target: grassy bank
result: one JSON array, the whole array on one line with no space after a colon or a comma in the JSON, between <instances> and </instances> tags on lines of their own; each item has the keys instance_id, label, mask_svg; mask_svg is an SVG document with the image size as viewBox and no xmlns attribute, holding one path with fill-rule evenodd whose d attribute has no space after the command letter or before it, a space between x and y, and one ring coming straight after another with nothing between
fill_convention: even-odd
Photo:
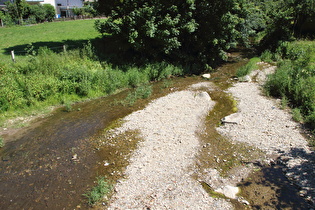
<instances>
[{"instance_id":1,"label":"grassy bank","mask_svg":"<svg viewBox=\"0 0 315 210\"><path fill-rule=\"evenodd\" d=\"M296 41L291 43L287 42L282 44L275 53L267 52L263 53L262 59L269 61L274 60L278 62L278 67L276 73L270 76L265 86L266 91L270 95L281 98L286 103L293 109L292 113L294 118L299 121L306 122L313 131L315 128L315 41Z\"/></svg>"},{"instance_id":2,"label":"grassy bank","mask_svg":"<svg viewBox=\"0 0 315 210\"><path fill-rule=\"evenodd\" d=\"M0 123L1 126L7 119L25 115L33 114L38 111L43 110L50 106L63 105L69 110L72 102L95 98L113 93L118 90L128 88L138 88L137 92L142 91L146 94L150 92L149 82L155 80L160 80L171 75L179 75L183 73L182 69L165 63L153 64L148 64L141 67L130 65L126 66L114 67L110 64L106 62L100 62L96 56L94 48L89 40L95 39L99 34L94 28L94 24L95 20L78 20L76 21L65 21L18 27L0 28L1 37L0 48ZM17 58L15 63L11 62L10 51L14 50ZM138 94L131 98L134 99L144 96ZM63 48L64 44L68 45L68 49L64 52Z\"/></svg>"},{"instance_id":3,"label":"grassy bank","mask_svg":"<svg viewBox=\"0 0 315 210\"><path fill-rule=\"evenodd\" d=\"M40 48L36 55L29 55L22 61L8 64L0 63L0 111L1 115L0 122L8 118L30 111L40 109L54 105L66 105L75 101L79 101L90 98L95 98L113 93L118 90L128 88L134 88L148 85L150 81L163 79L173 75L181 75L184 71L180 68L166 63L150 64L141 67L127 66L120 68L113 67L108 63L96 61L94 59L93 47L89 43L79 50L75 50L59 53L54 52L46 47Z\"/></svg>"}]
</instances>

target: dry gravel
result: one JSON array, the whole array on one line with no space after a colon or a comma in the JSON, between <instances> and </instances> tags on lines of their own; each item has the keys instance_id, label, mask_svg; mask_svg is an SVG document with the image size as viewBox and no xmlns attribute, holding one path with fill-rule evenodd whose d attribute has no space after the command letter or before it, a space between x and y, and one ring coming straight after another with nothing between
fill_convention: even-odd
<instances>
[{"instance_id":1,"label":"dry gravel","mask_svg":"<svg viewBox=\"0 0 315 210\"><path fill-rule=\"evenodd\" d=\"M202 128L202 122L205 117L214 104L207 92L187 90L173 93L154 101L143 110L135 112L125 118L126 122L120 129L120 132L130 129L139 129L145 141L140 143L139 147L130 160L130 164L126 170L126 179L119 181L115 188L116 192L112 199L109 209L230 209L233 207L228 202L222 199L215 199L209 196L204 190L199 182L191 177L191 171L187 169L192 166L199 147L199 142L195 132Z\"/></svg>"},{"instance_id":2,"label":"dry gravel","mask_svg":"<svg viewBox=\"0 0 315 210\"><path fill-rule=\"evenodd\" d=\"M195 161L200 145L196 133L203 128L203 120L214 104L209 95L205 92L199 91L193 88L206 86L210 89L214 85L209 82L198 84L186 91L175 92L153 101L144 109L133 113L125 118L125 123L114 132L120 133L130 130L140 130L144 141L139 143L138 148L131 157L130 163L125 172L125 179L119 180L115 188L115 193L110 202L109 209L234 209L230 202L224 199L216 199L209 196L204 190L198 180L192 178ZM300 133L299 125L291 120L290 114L286 111L280 109L276 100L272 100L262 95L260 85L266 76L258 71L259 75L250 75L254 78L259 79L259 84L254 82L238 83L228 90L238 101L239 115L239 122L235 124L226 124L217 129L221 134L229 137L232 141L243 142L263 150L266 154L280 156L279 160L284 166L286 174L302 187L301 195L307 197L310 201L314 201L314 165L312 161L315 157L308 147L307 142ZM230 180L224 180L215 169L205 169L209 175L210 186L219 187L215 182L221 182L223 188L227 184L236 184ZM248 174L248 170L241 174L241 168L235 180L239 180ZM268 72L272 72L269 67Z\"/></svg>"},{"instance_id":3,"label":"dry gravel","mask_svg":"<svg viewBox=\"0 0 315 210\"><path fill-rule=\"evenodd\" d=\"M313 206L315 202L315 163L314 165L315 156L314 152L309 149L307 140L301 133L301 128L300 124L293 121L289 110L282 110L280 107L280 101L265 97L262 93L262 88L261 86L266 78L264 74L269 74L273 72L269 66L262 71L257 71L250 76L261 79L256 82L237 83L228 90L238 102L239 124L226 124L217 129L221 134L229 137L232 141L243 142L260 149L269 155L279 157L276 161L282 165L286 176L301 188L300 194L310 201Z\"/></svg>"}]
</instances>

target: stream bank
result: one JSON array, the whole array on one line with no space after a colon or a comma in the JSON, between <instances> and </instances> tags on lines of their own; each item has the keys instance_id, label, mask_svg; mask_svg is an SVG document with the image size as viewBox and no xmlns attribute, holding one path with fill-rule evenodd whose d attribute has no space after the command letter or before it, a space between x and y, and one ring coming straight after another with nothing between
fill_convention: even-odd
<instances>
[{"instance_id":1,"label":"stream bank","mask_svg":"<svg viewBox=\"0 0 315 210\"><path fill-rule=\"evenodd\" d=\"M135 112L123 119L122 125L113 132L119 134L129 130L137 130L142 139L134 153L131 154L130 162L123 174L115 186L115 192L108 204L108 209L136 209L140 208L153 209L188 209L193 208L222 209L278 209L309 209L313 204L309 195L312 189L304 195L300 188L282 172L287 168L278 162L278 158L284 151L304 149L308 152L307 143L287 113L276 105L273 100L262 96L258 83L234 83L233 72L241 62L232 62L224 65L207 83L199 83L191 86L187 91L195 91L193 95L198 96L202 92L207 92L216 104L208 114L199 116L197 104L191 105L196 100L177 92L152 102L143 110ZM238 111L242 119L236 123L228 123L223 126L217 127L221 119L237 110L233 98L236 98ZM266 78L266 74L253 75L252 80ZM185 119L181 114L185 115L186 109L190 110L190 119ZM248 115L244 114L243 101L250 110ZM305 181L311 181L313 173L308 169L309 176ZM195 116L198 116L199 125L192 125L195 121ZM248 133L247 126L255 129L252 133ZM247 124L243 125L243 116L247 119ZM275 114L270 118L271 110L275 110ZM191 135L192 129L196 135ZM269 72L270 68L263 68ZM268 107L265 114L264 107ZM265 123L268 127L262 127ZM313 186L309 182L308 187ZM226 90L229 85L233 86ZM275 124L269 123L274 120ZM237 129L232 131L232 127ZM184 130L188 131L184 135Z\"/></svg>"},{"instance_id":2,"label":"stream bank","mask_svg":"<svg viewBox=\"0 0 315 210\"><path fill-rule=\"evenodd\" d=\"M249 144L254 137L247 136L248 141L240 142L239 138L234 139L230 136L247 129L243 127L234 133L229 130L243 124L226 125L218 129L226 129L226 133L215 131L221 118L234 112L236 104L227 88L236 82L230 77L235 74L235 70L246 62L240 55L232 54L236 57L230 62L224 65L207 82L199 77L181 78L170 80L154 85L154 93L151 98L139 101L132 107L122 105L121 100L125 100L128 91L111 97L74 105L72 112L65 112L61 109L16 137L11 136L12 140L1 151L1 178L0 206L9 209L31 208L36 209L84 209L88 208L82 194L92 187L96 176L104 175L121 185L128 180L129 170L135 169L134 177L142 183L151 183L150 179L157 176L160 181L150 188L145 202L139 202L142 195L132 201L144 208L189 207L199 204L208 209L239 209L250 208L263 209L293 206L292 201L301 207L309 207L305 199L299 200L301 192L294 185L288 189L282 183L293 183L286 178L274 180L275 175L282 174L282 169L275 172L269 168L270 164L277 169L278 164L273 165L273 157L265 154L264 148ZM228 185L233 186L239 185L242 189L241 200L209 196L213 191ZM119 194L115 194L108 207L122 209L128 204L113 204L115 197L118 201ZM195 111L195 107L203 104L205 101L213 110L207 113L200 107L201 112ZM129 190L142 189L137 182L130 182L132 187L120 188ZM206 92L212 100L208 100L205 93L199 105L195 103L200 94ZM261 96L259 92L251 92L253 101L250 105L257 102L256 98ZM240 106L243 95L249 96L248 92L242 92L238 99L238 106ZM257 110L248 119L255 119L262 114ZM123 196L129 196L128 191L116 189ZM190 195L201 195L189 199L191 205L184 203ZM248 90L246 85L251 83L240 83L243 91ZM255 180L257 174L251 175L251 170L262 174ZM141 146L152 143L151 150ZM154 158L152 162L148 151L153 151ZM188 89L192 85L201 82L202 85ZM123 128L125 120L130 121L128 127ZM168 155L175 156L174 159L162 159ZM189 150L182 150L180 145L186 145ZM145 178L139 180L137 173L142 174ZM152 170L145 170L150 166L157 166ZM159 106L153 106L155 101L160 101ZM163 174L164 179L159 179L159 173ZM290 195L289 199L284 199L284 195ZM164 175L173 171L170 177ZM149 172L156 172L151 178ZM263 133L258 129L255 134ZM291 162L290 158L282 160ZM177 162L181 167L176 169ZM97 208L108 208L101 205ZM185 135L186 129L190 133ZM160 140L153 141L154 137ZM134 160L137 164L131 165ZM180 97L175 97L178 92ZM308 196L307 190L304 197ZM172 151L177 149L179 153ZM239 107L240 112L244 109ZM289 148L294 148L294 144Z\"/></svg>"}]
</instances>

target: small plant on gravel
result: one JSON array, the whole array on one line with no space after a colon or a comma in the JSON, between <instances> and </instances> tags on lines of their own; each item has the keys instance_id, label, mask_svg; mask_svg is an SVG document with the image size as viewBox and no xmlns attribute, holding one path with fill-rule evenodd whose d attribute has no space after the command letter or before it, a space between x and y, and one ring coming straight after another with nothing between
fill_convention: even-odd
<instances>
[{"instance_id":1,"label":"small plant on gravel","mask_svg":"<svg viewBox=\"0 0 315 210\"><path fill-rule=\"evenodd\" d=\"M1 136L0 138L0 147L1 149L4 145L4 140Z\"/></svg>"},{"instance_id":2,"label":"small plant on gravel","mask_svg":"<svg viewBox=\"0 0 315 210\"><path fill-rule=\"evenodd\" d=\"M292 109L292 119L297 122L303 122L303 117L299 108L294 108L296 109Z\"/></svg>"},{"instance_id":3,"label":"small plant on gravel","mask_svg":"<svg viewBox=\"0 0 315 210\"><path fill-rule=\"evenodd\" d=\"M112 185L108 183L105 179L105 177L98 177L96 183L98 184L90 190L90 191L85 194L82 195L88 199L88 203L90 206L94 206L97 203L103 200L105 196L109 194L110 193L112 189Z\"/></svg>"},{"instance_id":4,"label":"small plant on gravel","mask_svg":"<svg viewBox=\"0 0 315 210\"><path fill-rule=\"evenodd\" d=\"M280 104L281 108L282 109L286 109L289 103L288 98L284 96L283 96L281 100L281 106Z\"/></svg>"}]
</instances>

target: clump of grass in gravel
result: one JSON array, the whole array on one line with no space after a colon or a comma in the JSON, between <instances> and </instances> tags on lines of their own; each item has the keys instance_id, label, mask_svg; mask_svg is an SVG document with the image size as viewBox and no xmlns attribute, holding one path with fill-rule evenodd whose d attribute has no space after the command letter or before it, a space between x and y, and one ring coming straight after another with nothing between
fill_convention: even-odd
<instances>
[{"instance_id":1,"label":"clump of grass in gravel","mask_svg":"<svg viewBox=\"0 0 315 210\"><path fill-rule=\"evenodd\" d=\"M128 94L128 95L123 102L120 102L124 105L133 106L135 102L139 99L145 99L149 97L152 93L152 86L146 85L144 85L137 88L132 92Z\"/></svg>"},{"instance_id":2,"label":"clump of grass in gravel","mask_svg":"<svg viewBox=\"0 0 315 210\"><path fill-rule=\"evenodd\" d=\"M257 63L261 61L261 59L257 57L253 57L255 58L251 58L247 64L241 67L237 70L236 75L238 78L243 77L251 73L252 70L253 72L253 70L258 68Z\"/></svg>"},{"instance_id":3,"label":"clump of grass in gravel","mask_svg":"<svg viewBox=\"0 0 315 210\"><path fill-rule=\"evenodd\" d=\"M0 138L0 148L4 147L4 143L5 145L4 140L1 136Z\"/></svg>"},{"instance_id":4,"label":"clump of grass in gravel","mask_svg":"<svg viewBox=\"0 0 315 210\"><path fill-rule=\"evenodd\" d=\"M83 194L88 200L88 204L91 206L93 206L99 202L105 200L106 195L110 194L110 193L112 190L112 185L104 179L106 178L104 177L98 177L96 183L97 181L97 185L90 190L90 191L85 194Z\"/></svg>"},{"instance_id":5,"label":"clump of grass in gravel","mask_svg":"<svg viewBox=\"0 0 315 210\"><path fill-rule=\"evenodd\" d=\"M292 119L297 122L301 122L299 123L303 122L303 117L300 109L298 108L294 108L294 110L293 108L291 112L292 114Z\"/></svg>"}]
</instances>

